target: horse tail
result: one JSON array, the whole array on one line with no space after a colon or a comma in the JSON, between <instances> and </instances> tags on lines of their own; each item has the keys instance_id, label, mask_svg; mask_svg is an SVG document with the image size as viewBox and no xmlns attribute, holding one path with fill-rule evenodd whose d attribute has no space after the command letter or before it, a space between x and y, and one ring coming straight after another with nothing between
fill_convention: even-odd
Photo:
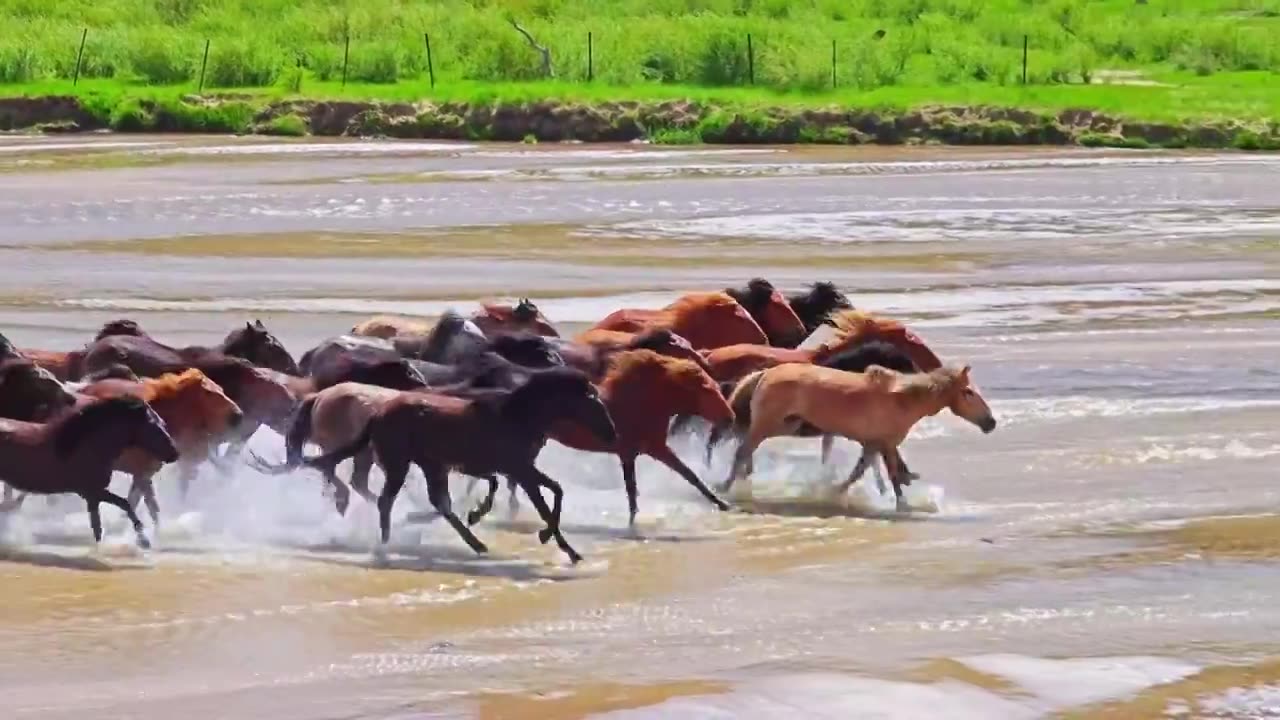
<instances>
[{"instance_id":1,"label":"horse tail","mask_svg":"<svg viewBox=\"0 0 1280 720\"><path fill-rule=\"evenodd\" d=\"M728 398L728 402L735 414L735 426L739 428L746 428L750 426L751 418L751 406L755 391L763 377L765 370L757 370L743 377Z\"/></svg>"},{"instance_id":2,"label":"horse tail","mask_svg":"<svg viewBox=\"0 0 1280 720\"><path fill-rule=\"evenodd\" d=\"M315 469L332 471L337 465L345 460L352 458L366 448L370 443L374 426L377 421L377 416L368 419L355 439L346 445L313 458L299 459L307 466Z\"/></svg>"},{"instance_id":3,"label":"horse tail","mask_svg":"<svg viewBox=\"0 0 1280 720\"><path fill-rule=\"evenodd\" d=\"M311 433L314 406L319 395L312 395L303 402L298 408L286 435L286 466L295 467L303 463L303 448Z\"/></svg>"},{"instance_id":4,"label":"horse tail","mask_svg":"<svg viewBox=\"0 0 1280 720\"><path fill-rule=\"evenodd\" d=\"M765 371L760 369L745 376L727 392L729 383L720 383L721 391L727 396L727 401L734 413L732 424L713 426L707 440L706 455L707 462L711 461L714 448L730 432L739 437L750 426L751 414L751 403L755 390Z\"/></svg>"}]
</instances>

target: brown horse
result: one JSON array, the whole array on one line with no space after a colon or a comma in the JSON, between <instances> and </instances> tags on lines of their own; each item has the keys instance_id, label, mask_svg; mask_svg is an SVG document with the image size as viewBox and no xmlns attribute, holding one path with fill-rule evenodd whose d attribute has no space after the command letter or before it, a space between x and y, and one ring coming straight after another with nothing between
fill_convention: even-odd
<instances>
[{"instance_id":1,"label":"brown horse","mask_svg":"<svg viewBox=\"0 0 1280 720\"><path fill-rule=\"evenodd\" d=\"M243 414L238 406L223 393L222 389L199 370L191 369L179 374L171 374L135 381L116 379L99 380L84 387L79 391L85 400L124 397L137 397L148 403L164 421L179 452L177 463L181 493L185 497L199 465L225 436L241 423ZM153 524L159 524L159 507L152 480L166 462L142 448L129 448L117 459L116 469L131 475L133 479L128 498L131 507L136 508L140 499L145 500Z\"/></svg>"},{"instance_id":2,"label":"brown horse","mask_svg":"<svg viewBox=\"0 0 1280 720\"><path fill-rule=\"evenodd\" d=\"M713 423L732 423L733 413L712 378L694 363L664 356L649 350L629 350L613 355L607 374L599 384L600 394L616 426L617 438L612 442L606 442L580 425L558 424L550 437L568 447L580 450L616 454L621 461L632 526L638 511L635 463L638 456L647 455L665 465L683 478L717 508L727 511L728 505L713 493L667 445L668 426L672 417L681 414L700 416Z\"/></svg>"},{"instance_id":3,"label":"brown horse","mask_svg":"<svg viewBox=\"0 0 1280 720\"><path fill-rule=\"evenodd\" d=\"M145 401L131 396L94 401L46 424L0 419L0 480L24 492L45 495L74 493L86 500L94 540L100 542L103 535L99 507L104 502L117 507L126 513L135 531L137 544L144 549L151 547L139 518L126 499L109 491L113 467L120 456L130 447L139 447L163 462L178 460L178 451L161 418Z\"/></svg>"},{"instance_id":4,"label":"brown horse","mask_svg":"<svg viewBox=\"0 0 1280 720\"><path fill-rule=\"evenodd\" d=\"M601 380L607 371L611 360L618 353L631 350L649 350L668 357L692 362L705 371L711 370L702 355L683 337L667 329L655 329L635 334L600 331L594 343L590 345L568 340L557 341L556 347L567 366L582 370L595 382Z\"/></svg>"},{"instance_id":5,"label":"brown horse","mask_svg":"<svg viewBox=\"0 0 1280 720\"><path fill-rule=\"evenodd\" d=\"M688 293L660 310L625 309L612 312L591 328L577 336L576 341L587 344L596 344L602 342L617 343L621 337L617 333L635 334L652 329L668 329L685 338L697 349L708 349L741 343L768 344L768 337L748 311L731 296L723 292Z\"/></svg>"},{"instance_id":6,"label":"brown horse","mask_svg":"<svg viewBox=\"0 0 1280 720\"><path fill-rule=\"evenodd\" d=\"M824 433L846 437L883 455L901 512L907 508L901 487L911 481L904 476L897 449L917 422L946 408L989 434L997 424L987 404L970 381L970 368L943 367L928 373L906 375L874 365L862 373L851 373L831 368L801 364L784 364L749 375L733 393L751 392L750 423L745 442L738 448L729 477L721 488L727 492L742 471L751 473L753 452L767 438L794 434L803 425L809 425ZM846 490L870 464L861 462L843 486ZM736 397L730 397L730 406L737 406Z\"/></svg>"},{"instance_id":7,"label":"brown horse","mask_svg":"<svg viewBox=\"0 0 1280 720\"><path fill-rule=\"evenodd\" d=\"M762 278L752 278L744 288L726 288L725 292L739 302L757 322L767 335L769 344L780 347L794 348L807 337L804 323L798 316L787 299L768 281Z\"/></svg>"},{"instance_id":8,"label":"brown horse","mask_svg":"<svg viewBox=\"0 0 1280 720\"><path fill-rule=\"evenodd\" d=\"M607 408L585 374L569 368L554 368L533 373L517 388L476 391L466 398L426 392L402 392L377 408L351 444L304 462L319 469L332 467L372 445L386 478L378 500L382 544L389 540L391 510L412 462L423 471L432 504L476 553L488 552L485 546L453 512L448 483L450 469L475 477L491 478L491 490L496 487L496 475L504 475L521 486L547 526L538 533L543 544L553 538L575 564L582 556L567 543L559 527L564 490L535 466L535 461L553 426L565 422L584 425L608 444L618 437ZM548 508L540 491L545 486L554 495L553 508Z\"/></svg>"}]
</instances>

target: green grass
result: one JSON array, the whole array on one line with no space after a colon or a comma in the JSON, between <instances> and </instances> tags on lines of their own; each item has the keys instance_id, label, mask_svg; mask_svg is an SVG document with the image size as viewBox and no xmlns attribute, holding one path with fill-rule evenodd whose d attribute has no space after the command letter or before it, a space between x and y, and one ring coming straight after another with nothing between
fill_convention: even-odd
<instances>
[{"instance_id":1,"label":"green grass","mask_svg":"<svg viewBox=\"0 0 1280 720\"><path fill-rule=\"evenodd\" d=\"M1280 71L1280 0L1074 0L416 0L5 0L0 6L0 84L72 77L83 30L88 29L81 76L166 85L196 82L209 41L206 83L217 87L257 87L288 83L300 64L322 83L341 79L349 39L348 79L353 82L393 83L424 78L427 62L423 34L430 32L434 66L440 83L543 80L538 56L508 22L515 18L550 50L558 78L582 83L588 75L587 34L592 33L595 82L630 87L648 83L713 87L746 85L753 75L747 51L748 34L754 51L754 81L761 86L810 92L831 88L831 43L835 42L837 84L851 88L962 86L975 83L1009 87L1020 82L1023 37L1029 40L1028 79L1036 85L1082 83L1109 68L1168 68L1203 77L1231 71Z\"/></svg>"}]
</instances>

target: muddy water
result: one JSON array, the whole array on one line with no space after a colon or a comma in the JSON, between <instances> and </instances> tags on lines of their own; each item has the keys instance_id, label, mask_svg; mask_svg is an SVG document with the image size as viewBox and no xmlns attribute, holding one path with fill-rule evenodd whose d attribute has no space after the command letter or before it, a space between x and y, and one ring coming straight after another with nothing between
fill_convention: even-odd
<instances>
[{"instance_id":1,"label":"muddy water","mask_svg":"<svg viewBox=\"0 0 1280 720\"><path fill-rule=\"evenodd\" d=\"M426 505L423 491L410 483L386 560L371 555L376 522L368 506L336 518L312 477L203 476L186 504L161 481L166 520L153 553L133 552L121 517L107 513L109 541L92 549L81 505L37 502L0 521L0 686L7 717L191 718L648 717L920 717L946 707L945 717L1266 717L1280 704L1280 485L1280 159L1243 155L974 150L677 149L319 142L105 137L0 140L0 328L22 347L73 348L108 318L128 315L173 344L214 342L238 322L259 317L297 353L374 312L430 315L488 297L532 296L564 328L576 328L619 306L658 306L687 288L718 287L760 274L789 289L820 278L840 282L860 305L909 320L945 358L969 362L1002 423L990 437L946 415L923 422L903 449L923 479L913 488L916 513L896 515L872 483L839 500L823 489L851 466L855 454L841 445L833 468L819 468L816 441L771 441L737 513L715 514L680 480L642 459L640 527L628 532L619 470L607 459L549 446L539 464L567 486L566 529L588 559L576 568L533 540L530 518L496 513L478 528L494 553L477 560L447 528L408 516ZM703 466L696 434L674 443L695 470L718 480L727 470L727 449ZM265 430L252 440L260 454L280 454L281 439Z\"/></svg>"}]
</instances>

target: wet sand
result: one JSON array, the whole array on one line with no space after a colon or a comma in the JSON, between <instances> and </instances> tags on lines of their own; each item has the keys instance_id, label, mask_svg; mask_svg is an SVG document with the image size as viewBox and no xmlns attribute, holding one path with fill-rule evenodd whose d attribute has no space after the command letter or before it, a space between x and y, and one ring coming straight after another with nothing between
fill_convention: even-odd
<instances>
[{"instance_id":1,"label":"wet sand","mask_svg":"<svg viewBox=\"0 0 1280 720\"><path fill-rule=\"evenodd\" d=\"M82 506L68 498L0 518L0 687L9 717L189 718L652 717L920 717L948 707L947 717L1263 717L1280 703L1280 524L1275 470L1280 440L1280 160L1270 156L1045 150L600 147L164 138L0 139L0 328L21 347L74 348L108 319L127 315L172 344L213 343L244 319L261 318L296 354L374 312L430 316L484 299L530 295L561 328L574 330L618 307L658 307L685 289L719 287L762 274L788 290L822 278L839 282L859 305L908 320L946 360L968 362L1002 424L990 437L946 414L921 423L903 449L922 479L911 490L919 511L899 516L870 484L839 500L824 489L852 466L856 449L840 444L833 469L817 466L817 441L774 441L764 447L754 482L734 513L717 514L675 476L642 459L640 528L629 531L617 462L551 445L538 464L566 485L566 531L588 558L576 568L533 539L533 522L498 511L477 528L494 554L476 559L446 526L407 519L427 502L411 480L385 561L372 556L376 515L357 501L346 519L335 516L312 476L204 475L185 505L161 478L165 522L153 553L133 552L122 516L106 512L109 540L93 550ZM698 433L673 444L695 471L718 481L728 469L727 447L705 467ZM267 457L282 453L280 437L263 430L251 445Z\"/></svg>"}]
</instances>

